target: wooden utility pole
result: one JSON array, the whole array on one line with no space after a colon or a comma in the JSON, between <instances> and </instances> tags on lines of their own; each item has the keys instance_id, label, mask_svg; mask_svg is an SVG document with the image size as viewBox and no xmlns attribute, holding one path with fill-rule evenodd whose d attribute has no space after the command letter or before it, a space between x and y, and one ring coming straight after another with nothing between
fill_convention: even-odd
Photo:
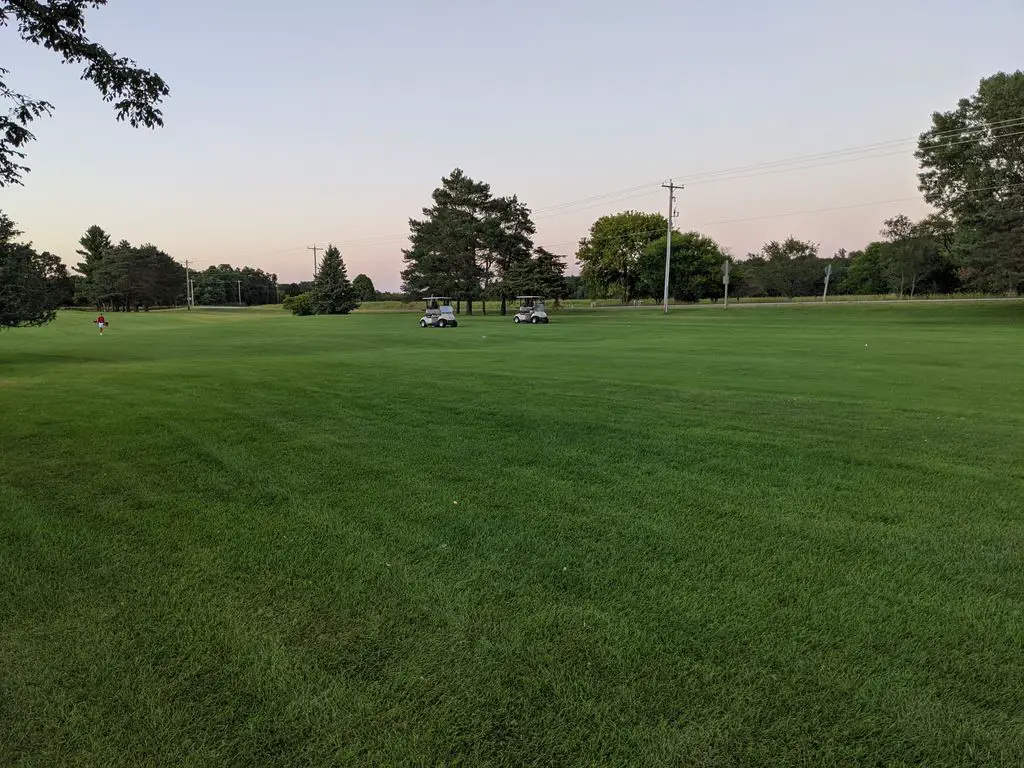
<instances>
[{"instance_id":1,"label":"wooden utility pole","mask_svg":"<svg viewBox=\"0 0 1024 768\"><path fill-rule=\"evenodd\" d=\"M316 275L317 266L318 262L317 255L318 250L322 250L317 246L315 245L306 249L312 250L314 258L313 278L315 279Z\"/></svg>"},{"instance_id":2,"label":"wooden utility pole","mask_svg":"<svg viewBox=\"0 0 1024 768\"><path fill-rule=\"evenodd\" d=\"M668 224L664 281L664 291L663 304L664 312L667 314L669 310L669 288L670 266L672 242L673 224L675 213L675 190L679 189L683 189L683 186L676 186L670 178L669 184L663 184L662 187L669 190Z\"/></svg>"}]
</instances>

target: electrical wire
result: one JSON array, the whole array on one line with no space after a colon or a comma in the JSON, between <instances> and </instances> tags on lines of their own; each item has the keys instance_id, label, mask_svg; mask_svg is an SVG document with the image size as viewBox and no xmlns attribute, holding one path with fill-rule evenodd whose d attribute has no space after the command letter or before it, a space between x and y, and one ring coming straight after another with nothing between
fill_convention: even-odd
<instances>
[{"instance_id":1,"label":"electrical wire","mask_svg":"<svg viewBox=\"0 0 1024 768\"><path fill-rule=\"evenodd\" d=\"M919 136L896 139L772 161L763 162L720 170L688 175L684 174L674 177L689 185L705 182L701 180L725 176L731 176L736 173L770 169L815 160L825 160L839 156L858 154L891 148L895 145L919 141ZM581 203L587 203L631 193L657 185L661 187L662 179L614 191L536 209L533 213L539 214L574 206ZM991 123L981 127L945 131L933 134L933 138L970 135L998 128L1024 128L1024 116L1021 116ZM884 157L892 155L886 154L874 155L870 157ZM903 154L904 150L891 154ZM999 138L1006 138L1005 134ZM807 167L821 167L813 165Z\"/></svg>"},{"instance_id":2,"label":"electrical wire","mask_svg":"<svg viewBox=\"0 0 1024 768\"><path fill-rule=\"evenodd\" d=\"M784 173L834 166L848 163L903 155L915 148L881 152L877 150L916 140L914 136L790 158L677 177L685 187L742 180ZM534 220L541 221L563 215L578 213L614 202L623 202L650 196L660 191L661 181L651 182L539 208L531 212ZM1024 116L994 122L980 127L951 130L931 134L932 138L965 137L1001 128L1007 129L1024 128ZM339 246L349 249L382 245L409 239L407 233L342 241ZM948 142L943 146L949 148L973 143L977 138L962 138L958 141ZM1001 134L997 138L1005 139L1024 135L1024 129ZM852 207L862 207L869 204L857 204Z\"/></svg>"},{"instance_id":3,"label":"electrical wire","mask_svg":"<svg viewBox=\"0 0 1024 768\"><path fill-rule=\"evenodd\" d=\"M928 135L933 141L956 137L960 140L942 144L946 149L976 142L977 135L1001 129L1024 128L1024 116L1007 119L972 128L956 129L868 144L688 175L675 176L682 186L696 186L742 180L902 155L917 147L892 150L894 146L920 140L921 136ZM662 179L537 208L530 213L536 222L577 213L606 205L648 197L660 192ZM711 221L695 225L699 227L758 221L912 201L919 197L908 197L754 217ZM383 245L408 240L407 233L377 236L339 242L339 247L354 249ZM288 247L264 254L260 258L301 251L305 247ZM1024 135L1024 129L998 135L1001 140ZM578 241L547 245L551 248L575 245ZM216 262L192 261L198 265L216 265Z\"/></svg>"},{"instance_id":4,"label":"electrical wire","mask_svg":"<svg viewBox=\"0 0 1024 768\"><path fill-rule=\"evenodd\" d=\"M729 224L778 219L806 215L810 215L883 205L887 205L920 200L919 196L870 201L846 205L814 209L807 209L783 213L733 219L717 220L694 224L692 228L708 227ZM658 229L616 238L607 238L602 242L613 243L638 237L643 238L649 238L658 237L665 234L665 227L659 227ZM1024 188L1024 183L1005 185L995 185L987 187L967 188L963 192L982 192L1009 189ZM545 247L550 249L578 245L579 241L570 241L559 243L549 244Z\"/></svg>"}]
</instances>

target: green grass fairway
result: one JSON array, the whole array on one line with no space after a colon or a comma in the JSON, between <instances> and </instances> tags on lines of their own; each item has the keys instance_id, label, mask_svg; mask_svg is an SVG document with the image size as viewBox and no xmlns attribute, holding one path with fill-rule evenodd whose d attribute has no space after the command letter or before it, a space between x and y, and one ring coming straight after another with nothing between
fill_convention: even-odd
<instances>
[{"instance_id":1,"label":"green grass fairway","mask_svg":"<svg viewBox=\"0 0 1024 768\"><path fill-rule=\"evenodd\" d=\"M979 305L711 308L674 311L562 312L547 326L514 326L510 318L463 316L459 329L419 329L415 314L296 318L278 310L118 314L102 339L86 313L65 313L51 327L0 333L0 764L23 766L903 766L1024 766L1024 302Z\"/></svg>"}]
</instances>

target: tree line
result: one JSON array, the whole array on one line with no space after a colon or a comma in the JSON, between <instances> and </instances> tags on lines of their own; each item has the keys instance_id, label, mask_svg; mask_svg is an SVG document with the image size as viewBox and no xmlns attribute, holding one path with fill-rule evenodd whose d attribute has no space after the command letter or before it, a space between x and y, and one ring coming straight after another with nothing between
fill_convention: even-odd
<instances>
[{"instance_id":1,"label":"tree line","mask_svg":"<svg viewBox=\"0 0 1024 768\"><path fill-rule=\"evenodd\" d=\"M187 305L190 290L193 304L210 306L225 305L259 305L276 303L278 299L277 276L251 267L234 268L229 264L213 265L202 271L187 271L186 267L152 244L136 247L123 240L115 245L108 234L99 226L91 226L81 239L76 253L82 260L73 268L80 274L72 277L74 288L71 303L81 306L94 306L105 311L123 311Z\"/></svg>"},{"instance_id":2,"label":"tree line","mask_svg":"<svg viewBox=\"0 0 1024 768\"><path fill-rule=\"evenodd\" d=\"M360 273L350 282L356 298L360 302L389 301L398 301L405 300L406 296L401 293L383 292L376 289L371 279L367 275ZM315 281L301 281L301 282L281 284L279 288L280 298L287 298L311 292Z\"/></svg>"},{"instance_id":3,"label":"tree line","mask_svg":"<svg viewBox=\"0 0 1024 768\"><path fill-rule=\"evenodd\" d=\"M148 243L137 247L123 239L115 245L109 236L101 227L93 225L79 241L80 248L75 252L83 259L74 268L81 276L74 279L74 303L84 306L94 306L105 311L135 311L163 306L172 306L183 302L186 294L186 269L156 246Z\"/></svg>"},{"instance_id":4,"label":"tree line","mask_svg":"<svg viewBox=\"0 0 1024 768\"><path fill-rule=\"evenodd\" d=\"M920 163L919 189L936 212L917 222L902 214L884 220L878 238L860 250L821 255L817 244L792 237L766 243L760 251L736 260L712 238L698 232L671 232L669 295L676 301L716 300L724 295L722 265L730 261L730 295L753 297L790 297L822 294L828 273L831 294L899 294L972 292L1020 294L1024 287L1024 72L1000 73L981 80L977 92L951 111L933 113L931 127L920 135L916 155ZM500 298L503 313L506 300L517 293L535 293L554 298L617 298L622 302L663 297L669 221L660 214L629 210L597 219L580 241L575 256L582 270L578 277L565 277L562 258L534 245L535 228L528 208L515 197L493 197L489 186L455 169L433 193L433 206L423 209L423 220L410 219L410 247L403 251L402 289L412 298L434 292L466 301L470 313L474 302Z\"/></svg>"},{"instance_id":5,"label":"tree line","mask_svg":"<svg viewBox=\"0 0 1024 768\"><path fill-rule=\"evenodd\" d=\"M276 275L248 266L236 268L227 263L209 267L204 270L191 273L193 304L200 306L216 306L233 305L256 306L279 303L279 292Z\"/></svg>"},{"instance_id":6,"label":"tree line","mask_svg":"<svg viewBox=\"0 0 1024 768\"><path fill-rule=\"evenodd\" d=\"M93 307L104 312L135 311L188 305L189 291L195 306L245 305L251 306L289 302L288 309L300 308L299 314L348 313L362 301L372 301L393 296L376 291L370 278L362 273L349 283L339 249L331 245L320 265L316 281L279 286L277 276L252 267L235 268L229 264L214 265L200 271L189 270L153 244L134 246L125 240L115 243L103 227L91 226L81 238L76 253L80 259L70 272L60 257L48 252L38 253L30 242L21 242L21 233L9 217L0 210L0 328L46 324L54 319L56 310L63 307Z\"/></svg>"},{"instance_id":7,"label":"tree line","mask_svg":"<svg viewBox=\"0 0 1024 768\"><path fill-rule=\"evenodd\" d=\"M115 243L104 229L95 225L89 228L80 240L76 254L80 259L71 272L59 257L49 252L38 253L31 243L20 240L22 234L7 215L0 211L0 312L4 317L4 327L41 324L52 319L54 311L62 307L92 307L105 312L148 310L152 308L185 306L191 288L194 305L258 305L279 303L277 276L249 266L238 268L223 264L192 272L150 242L136 247L125 239Z\"/></svg>"},{"instance_id":8,"label":"tree line","mask_svg":"<svg viewBox=\"0 0 1024 768\"><path fill-rule=\"evenodd\" d=\"M961 290L990 290L995 287L972 280L974 273L959 266L951 244L951 233L936 230L935 216L915 223L903 214L884 221L880 238L863 249L848 253L843 249L830 256L821 256L818 244L793 237L766 243L761 250L736 260L713 239L698 232L672 232L669 295L674 301L694 302L706 299L717 300L724 296L723 267L728 260L730 296L788 298L823 294L827 278L829 293L840 295L896 294L911 297L920 293L951 293ZM582 268L579 282L573 286L575 298L618 298L624 302L639 299L662 299L664 287L664 269L667 240L667 220L660 215L630 211L598 218L576 254Z\"/></svg>"}]
</instances>

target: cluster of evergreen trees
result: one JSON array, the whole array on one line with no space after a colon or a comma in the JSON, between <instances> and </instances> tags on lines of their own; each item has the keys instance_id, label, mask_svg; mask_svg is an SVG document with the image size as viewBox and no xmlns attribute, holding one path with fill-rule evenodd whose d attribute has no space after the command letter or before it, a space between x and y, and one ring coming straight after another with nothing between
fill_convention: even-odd
<instances>
[{"instance_id":1,"label":"cluster of evergreen trees","mask_svg":"<svg viewBox=\"0 0 1024 768\"><path fill-rule=\"evenodd\" d=\"M148 244L137 247L124 240L115 245L108 234L99 226L91 226L80 241L80 249L75 252L83 259L74 267L82 277L75 281L75 303L103 308L106 311L129 311L164 306L172 306L183 302L186 295L186 272L184 267L154 245Z\"/></svg>"},{"instance_id":2,"label":"cluster of evergreen trees","mask_svg":"<svg viewBox=\"0 0 1024 768\"><path fill-rule=\"evenodd\" d=\"M423 209L423 220L410 219L410 247L403 251L402 289L409 297L418 298L431 294L467 302L467 313L472 314L474 301L482 302L485 313L487 299L499 301L504 315L508 299L524 294L542 295L556 300L567 296L567 287L563 278L565 266L561 257L533 244L536 231L530 209L515 197L494 197L488 184L472 179L460 169L455 169L432 194L433 205Z\"/></svg>"},{"instance_id":3,"label":"cluster of evergreen trees","mask_svg":"<svg viewBox=\"0 0 1024 768\"><path fill-rule=\"evenodd\" d=\"M226 263L189 273L190 286L186 281L186 268L150 243L136 248L126 241L113 245L110 236L100 227L92 226L83 237L77 254L84 259L74 268L83 276L76 284L75 303L102 307L111 310L128 310L161 306L178 306L186 303L191 288L193 304L210 306L227 305L258 305L276 303L278 299L277 276L251 267L236 268Z\"/></svg>"}]
</instances>

